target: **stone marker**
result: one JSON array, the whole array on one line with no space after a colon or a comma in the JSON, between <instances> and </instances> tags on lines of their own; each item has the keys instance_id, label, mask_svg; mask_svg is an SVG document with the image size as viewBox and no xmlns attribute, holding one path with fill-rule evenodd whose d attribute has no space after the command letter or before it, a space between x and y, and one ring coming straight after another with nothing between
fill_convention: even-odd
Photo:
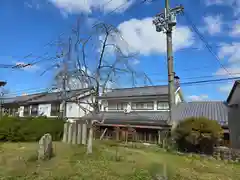
<instances>
[{"instance_id":1,"label":"stone marker","mask_svg":"<svg viewBox=\"0 0 240 180\"><path fill-rule=\"evenodd\" d=\"M44 134L39 141L38 157L38 160L46 160L50 159L53 155L52 137L49 133L45 134Z\"/></svg>"}]
</instances>

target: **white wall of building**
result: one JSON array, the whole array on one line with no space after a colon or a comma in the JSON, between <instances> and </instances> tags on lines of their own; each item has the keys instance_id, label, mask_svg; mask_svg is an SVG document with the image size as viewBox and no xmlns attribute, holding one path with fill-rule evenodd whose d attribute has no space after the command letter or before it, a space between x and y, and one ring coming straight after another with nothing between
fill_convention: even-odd
<instances>
[{"instance_id":1,"label":"white wall of building","mask_svg":"<svg viewBox=\"0 0 240 180\"><path fill-rule=\"evenodd\" d=\"M168 110L162 109L158 109L158 102L162 102L161 101L160 99L156 100L148 100L144 99L143 102L150 101L148 102L152 101L153 103L153 107L154 107L153 109L139 110L130 108L132 107L132 103L137 101L122 101L127 103L128 103L127 105L127 109L131 111L170 111ZM110 110L108 107L108 101L106 100L102 100L101 103L101 111L124 111L122 110ZM178 92L176 93L175 94L175 104L177 104L181 102L182 102L181 98ZM121 101L115 100L116 103L121 102ZM138 101L141 101L141 99L138 99Z\"/></svg>"},{"instance_id":2,"label":"white wall of building","mask_svg":"<svg viewBox=\"0 0 240 180\"><path fill-rule=\"evenodd\" d=\"M71 102L67 102L66 109L66 117L69 118L76 118L81 117L89 113L92 109L91 104L94 99L91 98L91 96L84 98L81 99L79 103ZM49 117L53 117L55 116L51 116L51 104L39 104L38 107L38 114L41 115ZM22 117L24 116L24 106L20 106L19 111L19 116ZM31 110L31 105L30 108Z\"/></svg>"},{"instance_id":3,"label":"white wall of building","mask_svg":"<svg viewBox=\"0 0 240 180\"><path fill-rule=\"evenodd\" d=\"M50 117L51 115L51 104L39 104L38 107L38 114L44 116Z\"/></svg>"},{"instance_id":4,"label":"white wall of building","mask_svg":"<svg viewBox=\"0 0 240 180\"><path fill-rule=\"evenodd\" d=\"M20 106L18 110L19 116L22 117L23 117L24 107L25 106Z\"/></svg>"}]
</instances>

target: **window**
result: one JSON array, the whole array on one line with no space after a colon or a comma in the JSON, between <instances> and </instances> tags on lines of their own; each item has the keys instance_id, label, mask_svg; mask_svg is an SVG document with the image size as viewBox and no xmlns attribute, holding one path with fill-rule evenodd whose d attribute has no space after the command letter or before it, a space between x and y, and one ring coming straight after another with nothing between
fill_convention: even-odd
<instances>
[{"instance_id":1,"label":"window","mask_svg":"<svg viewBox=\"0 0 240 180\"><path fill-rule=\"evenodd\" d=\"M168 110L169 108L169 104L166 102L158 102L157 107L158 110Z\"/></svg>"},{"instance_id":2,"label":"window","mask_svg":"<svg viewBox=\"0 0 240 180\"><path fill-rule=\"evenodd\" d=\"M37 116L38 114L38 105L32 105L31 108L31 116Z\"/></svg>"},{"instance_id":3,"label":"window","mask_svg":"<svg viewBox=\"0 0 240 180\"><path fill-rule=\"evenodd\" d=\"M128 108L127 107L128 103L124 103L126 102L122 103L118 103L117 105L117 109L119 110L123 110Z\"/></svg>"},{"instance_id":4,"label":"window","mask_svg":"<svg viewBox=\"0 0 240 180\"><path fill-rule=\"evenodd\" d=\"M51 116L59 116L60 114L60 104L58 103L54 104L51 104Z\"/></svg>"},{"instance_id":5,"label":"window","mask_svg":"<svg viewBox=\"0 0 240 180\"><path fill-rule=\"evenodd\" d=\"M117 103L111 103L113 102L110 103L109 101L108 106L108 110L117 110Z\"/></svg>"},{"instance_id":6,"label":"window","mask_svg":"<svg viewBox=\"0 0 240 180\"><path fill-rule=\"evenodd\" d=\"M24 106L24 110L23 115L25 116L29 116L30 114L30 107L28 106Z\"/></svg>"},{"instance_id":7,"label":"window","mask_svg":"<svg viewBox=\"0 0 240 180\"><path fill-rule=\"evenodd\" d=\"M154 103L152 102L133 102L132 105L132 109L135 110L153 110L154 108Z\"/></svg>"},{"instance_id":8,"label":"window","mask_svg":"<svg viewBox=\"0 0 240 180\"><path fill-rule=\"evenodd\" d=\"M120 103L108 103L108 110L123 110L127 108L128 103L126 102L122 102Z\"/></svg>"}]
</instances>

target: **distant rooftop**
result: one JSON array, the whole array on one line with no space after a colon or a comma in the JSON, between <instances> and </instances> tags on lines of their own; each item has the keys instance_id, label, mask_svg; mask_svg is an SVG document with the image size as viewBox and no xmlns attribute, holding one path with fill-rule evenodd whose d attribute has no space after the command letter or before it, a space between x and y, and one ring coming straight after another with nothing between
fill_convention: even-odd
<instances>
[{"instance_id":1,"label":"distant rooftop","mask_svg":"<svg viewBox=\"0 0 240 180\"><path fill-rule=\"evenodd\" d=\"M109 98L126 97L134 97L145 96L149 96L168 95L168 86L166 85L160 85L158 86L148 86L140 87L126 88L114 89L111 91L104 94L103 94L101 98Z\"/></svg>"},{"instance_id":2,"label":"distant rooftop","mask_svg":"<svg viewBox=\"0 0 240 180\"><path fill-rule=\"evenodd\" d=\"M173 110L172 117L174 121L179 121L187 118L194 117L205 117L209 119L218 121L220 125L221 124L223 126L228 124L228 109L226 104L224 103L226 102L216 101L208 101L204 102L195 102L181 103L174 107Z\"/></svg>"},{"instance_id":3,"label":"distant rooftop","mask_svg":"<svg viewBox=\"0 0 240 180\"><path fill-rule=\"evenodd\" d=\"M63 99L62 92L43 92L39 93L33 94L19 96L8 98L3 98L3 102L4 104L11 103L37 103L46 102L55 101L59 101ZM85 88L83 89L71 90L66 92L67 99L68 98L70 98L81 95L82 94L89 91L91 89L89 88Z\"/></svg>"}]
</instances>

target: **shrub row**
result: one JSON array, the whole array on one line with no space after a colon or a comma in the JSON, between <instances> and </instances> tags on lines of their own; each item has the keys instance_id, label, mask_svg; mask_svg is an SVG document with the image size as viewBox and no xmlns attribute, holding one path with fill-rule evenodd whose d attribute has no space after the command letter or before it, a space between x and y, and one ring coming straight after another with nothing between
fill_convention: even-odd
<instances>
[{"instance_id":1,"label":"shrub row","mask_svg":"<svg viewBox=\"0 0 240 180\"><path fill-rule=\"evenodd\" d=\"M54 141L58 141L62 139L63 131L64 121L60 119L55 118L35 117L37 118L31 117L24 118L14 117L2 117L0 120L0 141L3 142L9 141L12 142L26 142L37 141L46 133L50 133L52 136Z\"/></svg>"}]
</instances>

